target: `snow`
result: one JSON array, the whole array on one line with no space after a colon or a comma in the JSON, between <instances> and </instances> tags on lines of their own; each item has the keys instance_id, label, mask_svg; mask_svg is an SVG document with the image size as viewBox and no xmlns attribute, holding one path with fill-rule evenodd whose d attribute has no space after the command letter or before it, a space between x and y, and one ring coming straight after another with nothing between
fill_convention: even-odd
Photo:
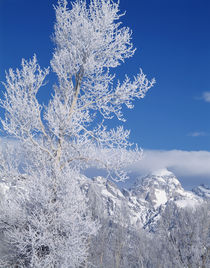
<instances>
[{"instance_id":1,"label":"snow","mask_svg":"<svg viewBox=\"0 0 210 268\"><path fill-rule=\"evenodd\" d=\"M167 196L165 191L163 190L156 189L155 192L156 200L156 204L155 206L157 207L161 205L166 203L168 200Z\"/></svg>"},{"instance_id":2,"label":"snow","mask_svg":"<svg viewBox=\"0 0 210 268\"><path fill-rule=\"evenodd\" d=\"M175 192L183 196L186 194L186 191L182 188L178 189L177 188Z\"/></svg>"},{"instance_id":3,"label":"snow","mask_svg":"<svg viewBox=\"0 0 210 268\"><path fill-rule=\"evenodd\" d=\"M132 196L129 198L129 202L130 201L134 204L138 204L137 197L136 196Z\"/></svg>"},{"instance_id":4,"label":"snow","mask_svg":"<svg viewBox=\"0 0 210 268\"><path fill-rule=\"evenodd\" d=\"M183 199L175 201L176 205L181 208L185 208L187 207L194 208L200 204L199 200L195 199Z\"/></svg>"},{"instance_id":5,"label":"snow","mask_svg":"<svg viewBox=\"0 0 210 268\"><path fill-rule=\"evenodd\" d=\"M115 197L109 192L105 189L104 188L101 192L102 195L105 196L113 198Z\"/></svg>"},{"instance_id":6,"label":"snow","mask_svg":"<svg viewBox=\"0 0 210 268\"><path fill-rule=\"evenodd\" d=\"M109 188L115 195L119 197L124 198L124 197L121 191L115 186L112 186L109 182L108 188L109 186Z\"/></svg>"},{"instance_id":7,"label":"snow","mask_svg":"<svg viewBox=\"0 0 210 268\"><path fill-rule=\"evenodd\" d=\"M134 214L130 216L130 224L133 226L135 226L137 223L139 219L139 215L138 214L136 215ZM143 224L142 225L143 227Z\"/></svg>"},{"instance_id":8,"label":"snow","mask_svg":"<svg viewBox=\"0 0 210 268\"><path fill-rule=\"evenodd\" d=\"M0 198L2 195L2 197L6 195L6 193L9 189L9 186L2 182L0 184Z\"/></svg>"},{"instance_id":9,"label":"snow","mask_svg":"<svg viewBox=\"0 0 210 268\"><path fill-rule=\"evenodd\" d=\"M189 207L193 208L197 206L198 205L200 205L203 201L203 199L199 197L197 197L194 193L187 191L183 191L182 194L182 199L176 200L175 203L176 203L178 207L183 208Z\"/></svg>"},{"instance_id":10,"label":"snow","mask_svg":"<svg viewBox=\"0 0 210 268\"><path fill-rule=\"evenodd\" d=\"M94 181L98 182L100 184L104 184L105 185L107 181L107 179L103 177L99 176L98 176L94 178Z\"/></svg>"},{"instance_id":11,"label":"snow","mask_svg":"<svg viewBox=\"0 0 210 268\"><path fill-rule=\"evenodd\" d=\"M153 172L152 173L151 175L159 177L166 176L170 176L174 174L167 169L165 168L162 169L160 169Z\"/></svg>"},{"instance_id":12,"label":"snow","mask_svg":"<svg viewBox=\"0 0 210 268\"><path fill-rule=\"evenodd\" d=\"M210 189L208 189L203 186L199 186L198 188L204 192L210 194Z\"/></svg>"},{"instance_id":13,"label":"snow","mask_svg":"<svg viewBox=\"0 0 210 268\"><path fill-rule=\"evenodd\" d=\"M206 198L210 198L210 189L208 187L201 185L199 186L198 187L194 189L194 192L198 195Z\"/></svg>"}]
</instances>

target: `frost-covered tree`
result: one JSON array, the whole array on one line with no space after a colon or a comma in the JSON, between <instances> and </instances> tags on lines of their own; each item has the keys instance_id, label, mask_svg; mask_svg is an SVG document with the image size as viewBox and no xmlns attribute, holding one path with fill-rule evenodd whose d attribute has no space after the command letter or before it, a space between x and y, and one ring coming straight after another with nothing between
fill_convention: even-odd
<instances>
[{"instance_id":1,"label":"frost-covered tree","mask_svg":"<svg viewBox=\"0 0 210 268\"><path fill-rule=\"evenodd\" d=\"M135 51L131 41L131 31L120 24L119 2L116 3L110 0L90 0L88 5L85 0L77 0L69 5L66 0L59 0L55 8L56 18L54 38L55 48L51 64L52 71L57 75L57 81L53 89L53 95L49 97L49 102L45 107L38 102L37 95L41 87L45 85L45 79L51 69L40 69L35 55L30 61L22 60L22 68L15 70L10 69L6 76L4 99L0 100L5 113L1 121L3 129L8 136L15 139L13 149L5 146L2 150L0 171L1 177L11 186L7 193L7 198L1 202L0 221L0 228L3 245L10 250L1 258L2 267L77 267L86 263L88 251L88 245L92 235L97 229L88 214L85 199L80 189L81 171L90 166L95 166L106 169L109 177L116 180L123 180L127 178L124 168L128 163L132 163L141 157L141 151L136 147L134 155L132 145L128 140L129 132L121 127L109 130L106 125L106 121L114 116L123 121L122 106L124 105L131 109L133 100L143 98L148 89L154 84L154 80L148 81L141 69L138 75L131 80L126 76L123 83L116 79L113 69L123 63L126 58L132 57Z\"/></svg>"},{"instance_id":2,"label":"frost-covered tree","mask_svg":"<svg viewBox=\"0 0 210 268\"><path fill-rule=\"evenodd\" d=\"M205 268L210 267L210 222L209 201L192 208L179 208L175 205L171 205L167 206L157 222L156 228L152 232L143 228L134 228L129 225L123 226L126 215L123 215L123 220L115 223L110 220L104 220L101 225L100 231L94 237L91 244L90 252L90 256L95 267L118 268L155 268L159 267L164 268Z\"/></svg>"},{"instance_id":3,"label":"frost-covered tree","mask_svg":"<svg viewBox=\"0 0 210 268\"><path fill-rule=\"evenodd\" d=\"M210 221L209 202L204 202L204 203L192 209L188 208L183 209L176 206L168 206L164 212L160 220L158 228L158 233L160 236L158 243L160 245L158 246L164 254L164 259L161 267L190 267L194 268L199 267L205 268L209 267L210 263Z\"/></svg>"}]
</instances>

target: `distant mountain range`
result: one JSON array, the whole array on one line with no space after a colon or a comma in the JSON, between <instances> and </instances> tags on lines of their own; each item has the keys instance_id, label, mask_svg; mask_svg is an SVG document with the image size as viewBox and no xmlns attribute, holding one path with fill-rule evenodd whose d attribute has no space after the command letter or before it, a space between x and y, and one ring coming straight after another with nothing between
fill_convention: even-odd
<instances>
[{"instance_id":1,"label":"distant mountain range","mask_svg":"<svg viewBox=\"0 0 210 268\"><path fill-rule=\"evenodd\" d=\"M92 215L100 224L100 228L96 236L92 237L89 250L90 266L86 267L127 268L154 268L159 267L168 268L201 267L205 268L210 267L210 249L209 230L210 216L207 202L210 197L210 189L203 185L197 187L190 191L184 190L179 181L174 174L166 169L162 169L152 173L142 178L137 179L130 189L122 189L116 184L103 177L96 177L92 179L82 176L80 180L81 188L87 198ZM0 181L0 200L6 196L10 186L3 181ZM0 253L5 251L1 247L0 242Z\"/></svg>"},{"instance_id":2,"label":"distant mountain range","mask_svg":"<svg viewBox=\"0 0 210 268\"><path fill-rule=\"evenodd\" d=\"M195 188L191 191L184 190L179 181L173 173L166 169L161 169L150 174L142 178L138 179L130 189L121 189L113 182L103 177L98 177L91 179L84 177L81 178L81 186L88 199L89 205L95 218L99 219L102 221L106 219L123 226L124 227L131 226L135 228L154 229L155 223L161 216L167 206L176 206L180 208L184 208L188 207L192 208L201 204L206 200L210 198L210 189L206 186L202 185ZM0 199L4 196L9 188L4 181L0 181Z\"/></svg>"},{"instance_id":3,"label":"distant mountain range","mask_svg":"<svg viewBox=\"0 0 210 268\"><path fill-rule=\"evenodd\" d=\"M179 181L174 174L166 169L162 169L152 173L140 179L137 179L133 186L129 189L120 189L116 184L102 177L97 177L92 180L83 179L82 183L82 187L88 197L89 203L95 217L101 219L108 219L125 227L130 226L137 228L142 227L149 230L154 229L155 224L167 206L176 206L180 208L192 208L201 204L207 199L210 198L210 189L203 185L197 187L191 191L184 190Z\"/></svg>"}]
</instances>

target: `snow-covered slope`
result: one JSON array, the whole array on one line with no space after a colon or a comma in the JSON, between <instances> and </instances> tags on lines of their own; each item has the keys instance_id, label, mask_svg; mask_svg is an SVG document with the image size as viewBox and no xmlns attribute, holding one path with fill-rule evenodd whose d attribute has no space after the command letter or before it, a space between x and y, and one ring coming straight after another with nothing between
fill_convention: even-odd
<instances>
[{"instance_id":1,"label":"snow-covered slope","mask_svg":"<svg viewBox=\"0 0 210 268\"><path fill-rule=\"evenodd\" d=\"M210 187L209 187L205 185L201 185L197 187L192 190L193 192L194 193L199 196L205 199L210 199Z\"/></svg>"}]
</instances>

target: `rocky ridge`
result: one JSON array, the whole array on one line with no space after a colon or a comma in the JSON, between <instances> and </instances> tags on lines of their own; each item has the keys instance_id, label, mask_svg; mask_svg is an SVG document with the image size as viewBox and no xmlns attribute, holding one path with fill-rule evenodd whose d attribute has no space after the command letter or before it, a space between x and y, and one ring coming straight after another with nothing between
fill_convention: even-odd
<instances>
[{"instance_id":1,"label":"rocky ridge","mask_svg":"<svg viewBox=\"0 0 210 268\"><path fill-rule=\"evenodd\" d=\"M196 191L185 191L174 174L166 169L162 169L152 173L143 178L137 180L131 189L124 189L120 190L116 184L102 177L98 177L91 180L84 180L82 186L85 191L89 201L89 204L92 209L94 216L101 219L109 219L114 222L119 223L124 226L131 226L137 228L141 227L146 228L152 228L166 207L166 206L175 205L181 208L191 207L192 208L200 204L204 201L204 197L201 193L201 188ZM205 197L209 197L209 192L205 191Z\"/></svg>"},{"instance_id":2,"label":"rocky ridge","mask_svg":"<svg viewBox=\"0 0 210 268\"><path fill-rule=\"evenodd\" d=\"M201 185L197 187L192 190L193 192L194 193L199 196L205 199L209 199L210 197L210 187L209 187L205 185Z\"/></svg>"}]
</instances>

